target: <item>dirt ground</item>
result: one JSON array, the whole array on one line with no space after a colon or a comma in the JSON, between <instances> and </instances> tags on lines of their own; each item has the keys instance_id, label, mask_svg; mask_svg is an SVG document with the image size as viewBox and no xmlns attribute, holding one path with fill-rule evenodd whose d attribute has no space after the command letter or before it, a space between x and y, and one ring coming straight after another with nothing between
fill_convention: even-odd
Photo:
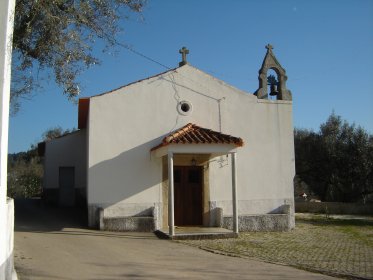
<instances>
[{"instance_id":1,"label":"dirt ground","mask_svg":"<svg viewBox=\"0 0 373 280\"><path fill-rule=\"evenodd\" d=\"M58 209L45 207L37 200L15 201L16 220L15 233L15 265L20 280L35 279L102 279L106 280L119 279L280 279L334 279L334 278L319 274L305 271L282 265L277 265L254 260L232 257L211 253L188 245L166 240L159 240L151 233L123 233L91 230L84 227L86 219L85 213L70 209Z\"/></svg>"}]
</instances>

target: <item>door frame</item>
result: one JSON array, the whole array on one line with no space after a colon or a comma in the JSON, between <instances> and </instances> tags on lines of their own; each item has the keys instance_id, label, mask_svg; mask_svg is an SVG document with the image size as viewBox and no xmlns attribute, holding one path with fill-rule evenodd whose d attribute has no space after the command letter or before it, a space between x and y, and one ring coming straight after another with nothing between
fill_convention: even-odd
<instances>
[{"instance_id":1,"label":"door frame","mask_svg":"<svg viewBox=\"0 0 373 280\"><path fill-rule=\"evenodd\" d=\"M203 222L202 227L209 227L211 218L210 215L210 194L209 171L209 162L211 158L211 154L200 154L196 153L194 154L175 154L174 161L174 166L193 166L191 163L194 158L196 165L202 168L202 189L203 195L202 200ZM161 227L164 228L168 228L169 224L169 184L170 186L169 177L168 157L162 157L162 182L161 186L162 192L162 207L161 220L162 218Z\"/></svg>"}]
</instances>

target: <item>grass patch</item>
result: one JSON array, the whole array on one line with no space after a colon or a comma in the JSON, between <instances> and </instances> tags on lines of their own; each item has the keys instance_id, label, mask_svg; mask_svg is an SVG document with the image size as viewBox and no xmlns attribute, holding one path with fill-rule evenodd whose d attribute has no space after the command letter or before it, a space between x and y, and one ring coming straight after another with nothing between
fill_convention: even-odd
<instances>
[{"instance_id":1,"label":"grass patch","mask_svg":"<svg viewBox=\"0 0 373 280\"><path fill-rule=\"evenodd\" d=\"M311 223L312 225L333 228L337 231L347 234L351 239L356 241L360 241L364 243L368 246L373 246L373 220L368 218L369 219L349 219L345 218L341 219L325 218L325 215L313 215L308 218L301 217L303 218L297 218L297 223Z\"/></svg>"}]
</instances>

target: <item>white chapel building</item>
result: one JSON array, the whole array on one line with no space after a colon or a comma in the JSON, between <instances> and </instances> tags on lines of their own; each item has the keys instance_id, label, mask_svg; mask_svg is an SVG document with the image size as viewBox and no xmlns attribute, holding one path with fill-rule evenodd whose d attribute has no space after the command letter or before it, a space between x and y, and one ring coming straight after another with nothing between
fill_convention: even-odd
<instances>
[{"instance_id":1,"label":"white chapel building","mask_svg":"<svg viewBox=\"0 0 373 280\"><path fill-rule=\"evenodd\" d=\"M234 232L254 230L288 230L294 227L294 209L293 178L295 173L292 111L292 95L286 87L287 75L273 54L272 46L266 45L267 51L259 75L259 89L253 94L242 91L190 65L186 60L186 48L180 49L183 59L176 68L102 94L79 100L78 131L39 145L39 151L44 157L45 170L43 191L45 200L64 206L70 206L80 203L88 208L88 226L108 230L137 231L152 231L165 229L171 236L175 234L175 228L184 226L215 227L227 228ZM269 94L267 73L270 68L278 75L276 81L271 83Z\"/></svg>"}]
</instances>

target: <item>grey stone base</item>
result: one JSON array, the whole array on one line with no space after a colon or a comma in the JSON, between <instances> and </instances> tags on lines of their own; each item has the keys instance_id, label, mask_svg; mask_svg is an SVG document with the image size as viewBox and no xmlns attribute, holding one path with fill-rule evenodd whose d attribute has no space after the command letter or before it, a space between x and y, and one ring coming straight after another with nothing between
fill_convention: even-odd
<instances>
[{"instance_id":1,"label":"grey stone base","mask_svg":"<svg viewBox=\"0 0 373 280\"><path fill-rule=\"evenodd\" d=\"M153 232L155 229L154 217L119 217L105 218L107 217L103 218L102 223L100 227L101 230L116 231L126 231L147 232Z\"/></svg>"},{"instance_id":2,"label":"grey stone base","mask_svg":"<svg viewBox=\"0 0 373 280\"><path fill-rule=\"evenodd\" d=\"M189 233L183 234L178 234L174 236L169 236L169 234L159 230L157 230L154 232L157 237L161 239L180 240L199 240L216 239L220 239L237 238L238 234L233 232L225 233L204 233L197 234L199 233L191 234L187 234Z\"/></svg>"},{"instance_id":3,"label":"grey stone base","mask_svg":"<svg viewBox=\"0 0 373 280\"><path fill-rule=\"evenodd\" d=\"M288 231L292 228L289 214L265 214L263 215L250 215L240 216L238 221L239 225L239 232L252 231ZM232 230L233 228L233 218L230 216L223 216L223 223L222 227Z\"/></svg>"},{"instance_id":4,"label":"grey stone base","mask_svg":"<svg viewBox=\"0 0 373 280\"><path fill-rule=\"evenodd\" d=\"M105 216L105 209L98 207L94 205L88 206L88 211L89 227L96 227L101 230L114 231L121 231L152 232L156 229L157 221L157 211L156 207L152 207L141 212L134 216Z\"/></svg>"}]
</instances>

